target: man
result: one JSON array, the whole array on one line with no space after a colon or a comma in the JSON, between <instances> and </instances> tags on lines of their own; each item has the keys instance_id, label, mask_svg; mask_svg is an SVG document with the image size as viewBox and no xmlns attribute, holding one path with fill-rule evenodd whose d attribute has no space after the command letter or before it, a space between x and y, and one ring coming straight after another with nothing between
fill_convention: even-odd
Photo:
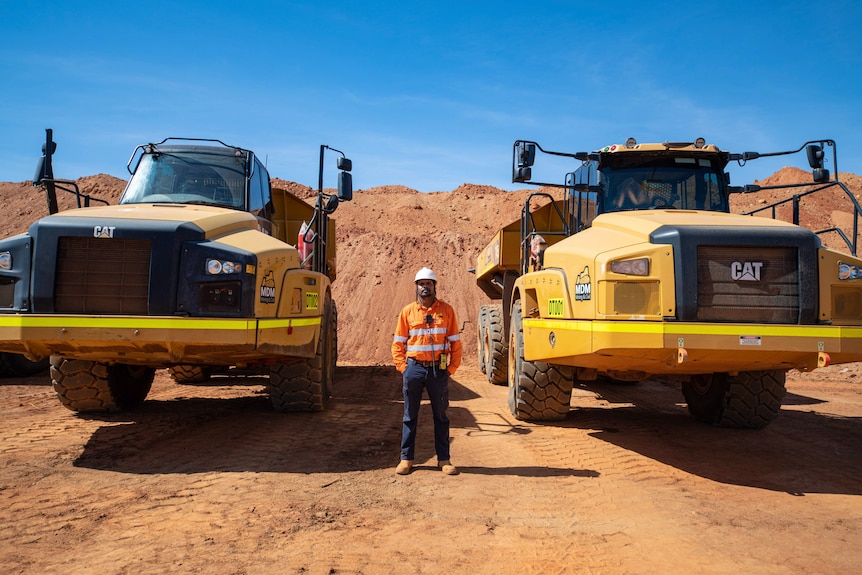
<instances>
[{"instance_id":1,"label":"man","mask_svg":"<svg viewBox=\"0 0 862 575\"><path fill-rule=\"evenodd\" d=\"M615 209L620 210L624 210L637 209L646 206L646 198L640 184L632 178L628 176L618 188L617 194L613 198L613 204Z\"/></svg>"},{"instance_id":2,"label":"man","mask_svg":"<svg viewBox=\"0 0 862 575\"><path fill-rule=\"evenodd\" d=\"M540 235L537 234L532 236L530 243L530 254L529 263L532 271L538 271L543 269L543 263L544 253L548 246L547 241Z\"/></svg>"},{"instance_id":3,"label":"man","mask_svg":"<svg viewBox=\"0 0 862 575\"><path fill-rule=\"evenodd\" d=\"M404 408L400 462L396 469L398 475L410 474L413 465L418 417L423 390L427 388L433 416L435 447L439 467L446 475L455 475L459 472L450 459L448 405L449 401L448 379L459 367L462 357L462 348L459 329L453 307L436 297L437 277L431 269L424 267L415 275L416 300L404 307L400 313L395 330L392 351L395 366L403 375L403 386Z\"/></svg>"}]
</instances>

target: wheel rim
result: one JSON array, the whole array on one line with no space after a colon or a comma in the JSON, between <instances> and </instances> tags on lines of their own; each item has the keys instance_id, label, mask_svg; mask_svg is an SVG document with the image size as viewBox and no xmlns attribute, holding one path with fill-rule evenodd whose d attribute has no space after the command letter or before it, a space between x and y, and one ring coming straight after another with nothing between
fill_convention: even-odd
<instances>
[{"instance_id":1,"label":"wheel rim","mask_svg":"<svg viewBox=\"0 0 862 575\"><path fill-rule=\"evenodd\" d=\"M711 374L700 374L698 375L692 375L690 382L690 387L693 392L699 395L706 395L710 390L713 383L713 379Z\"/></svg>"}]
</instances>

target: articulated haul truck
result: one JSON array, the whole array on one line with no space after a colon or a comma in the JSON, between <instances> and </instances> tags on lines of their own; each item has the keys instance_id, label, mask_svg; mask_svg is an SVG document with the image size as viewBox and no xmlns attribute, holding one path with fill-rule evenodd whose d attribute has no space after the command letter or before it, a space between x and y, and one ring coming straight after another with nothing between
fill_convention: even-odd
<instances>
[{"instance_id":1,"label":"articulated haul truck","mask_svg":"<svg viewBox=\"0 0 862 575\"><path fill-rule=\"evenodd\" d=\"M117 205L91 205L91 198L78 192L74 182L54 179L51 157L56 147L49 129L34 184L45 186L50 214L32 224L26 233L0 241L0 351L21 354L34 361L50 358L52 384L62 404L73 411L114 411L135 407L146 399L157 368L168 368L178 382L204 381L213 374L234 368L269 373L268 392L277 411L319 411L328 400L337 358L337 312L330 286L336 275L335 227L329 216L341 202L352 198L351 162L339 150L321 145L317 202L313 207L289 192L272 188L266 167L252 151L213 140L171 138L137 147L128 164L131 177ZM338 194L325 194L322 185L326 151L338 153ZM57 189L76 193L79 208L57 212Z\"/></svg>"},{"instance_id":2,"label":"articulated haul truck","mask_svg":"<svg viewBox=\"0 0 862 575\"><path fill-rule=\"evenodd\" d=\"M478 313L479 363L491 383L508 384L510 409L519 420L552 420L566 417L574 383L604 378L631 382L652 378L678 381L693 417L720 426L763 428L778 415L785 390L785 374L789 369L811 370L831 363L862 361L862 261L856 255L860 206L854 195L823 166L827 150L836 151L832 140L812 141L795 150L765 154L725 152L701 139L694 142L639 143L632 139L591 152L569 153L545 151L536 142L516 140L513 151L513 181L566 190L562 200L543 190L528 197L520 219L498 231L476 259L477 286L500 304L482 306ZM807 154L813 181L795 186L797 193L783 201L798 204L798 197L828 189L841 189L855 222L851 234L832 228L819 232L839 234L847 250L826 249L819 233L798 225L798 210L794 210L795 223L730 212L730 194L766 190L762 186L731 187L726 167L732 161L742 164L764 156ZM558 184L532 180L532 170L538 153L572 159L578 166Z\"/></svg>"}]
</instances>

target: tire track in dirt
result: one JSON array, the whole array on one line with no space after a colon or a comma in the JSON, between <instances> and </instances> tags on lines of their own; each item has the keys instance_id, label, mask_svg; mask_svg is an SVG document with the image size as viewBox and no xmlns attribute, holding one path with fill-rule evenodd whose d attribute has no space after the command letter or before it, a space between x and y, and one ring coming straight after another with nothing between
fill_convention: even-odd
<instances>
[{"instance_id":1,"label":"tire track in dirt","mask_svg":"<svg viewBox=\"0 0 862 575\"><path fill-rule=\"evenodd\" d=\"M312 496L307 503L289 505L286 513L273 503L273 493L288 501L297 499L297 493L274 488L272 480L299 469L324 474L322 485L345 483L344 468L377 468L373 458L398 424L380 416L378 403L361 404L350 394L345 399L350 409L334 409L318 414L272 414L265 397L232 397L217 399L181 399L190 390L202 395L220 395L217 390L199 387L192 390L162 383L144 409L132 414L102 416L101 421L85 421L65 410L45 423L45 456L55 435L66 432L87 439L74 464L102 478L105 473L131 474L133 489L96 489L104 495L71 505L82 497L74 485L53 489L52 497L40 500L40 509L29 514L26 495L5 488L3 495L22 503L7 508L15 520L0 532L7 541L43 542L59 533L91 532L88 539L99 541L93 530L112 533L113 543L134 548L163 539L183 541L188 531L213 533L198 544L228 543L235 548L250 547L238 542L267 540L267 529L254 528L261 516L287 526L284 535L339 523L339 509L318 508ZM80 563L96 566L105 564L106 558L82 546L71 553ZM369 369L359 382L367 397L392 399L392 394L382 394L368 382L375 380L375 369ZM165 473L181 478L181 488L167 489L161 485ZM180 555L160 558L169 563L201 563ZM32 441L16 441L14 449L5 444L6 452L25 451ZM250 389L231 388L228 395L246 395ZM353 383L349 370L339 377L340 382ZM226 530L227 526L244 525L243 533ZM98 517L98 529L81 517ZM388 411L397 414L401 407L392 401ZM280 460L278 453L290 453L288 460ZM327 477L327 467L337 472L332 478ZM182 517L182 529L178 528L177 517ZM23 438L33 428L20 432ZM137 523L132 517L146 518Z\"/></svg>"},{"instance_id":2,"label":"tire track in dirt","mask_svg":"<svg viewBox=\"0 0 862 575\"><path fill-rule=\"evenodd\" d=\"M556 426L517 421L508 411L506 400L508 390L504 387L489 385L480 374L470 371L462 376L462 381L477 395L470 399L470 412L475 418L475 427L465 434L463 444L471 463L501 475L505 482L499 489L509 497L495 497L479 506L490 510L488 522L495 537L505 535L511 538L519 553L511 557L512 565L527 570L553 561L557 565L577 566L578 573L604 572L617 561L606 545L607 538L615 535L585 521L584 514L609 505L601 484L601 476L590 455L591 444L584 441L586 434L574 429L560 429ZM505 525L498 525L499 517L506 517ZM469 474L477 471L473 468L465 468ZM499 436L507 440L501 443Z\"/></svg>"},{"instance_id":3,"label":"tire track in dirt","mask_svg":"<svg viewBox=\"0 0 862 575\"><path fill-rule=\"evenodd\" d=\"M84 418L65 411L46 388L0 387L0 452L0 562L12 572L101 574L130 572L273 573L515 573L702 572L706 573L775 572L778 566L802 573L814 564L849 571L860 553L847 543L862 535L862 519L846 512L862 490L856 478L862 467L858 444L862 434L850 418L825 417L806 411L812 405L831 414L853 409L851 403L819 404L797 395L789 415L764 432L737 434L700 425L689 418L674 386L649 383L637 386L593 385L576 391L569 416L562 422L542 424L517 421L508 412L505 388L488 384L474 367L467 365L451 380L452 461L463 470L459 477L446 477L435 468L430 407L421 407L416 470L407 477L395 476L402 409L399 373L387 366L340 367L329 410L311 414L272 413L263 386L239 379L216 386L178 386L159 374L150 399L136 412ZM741 436L757 439L739 445Z\"/></svg>"}]
</instances>

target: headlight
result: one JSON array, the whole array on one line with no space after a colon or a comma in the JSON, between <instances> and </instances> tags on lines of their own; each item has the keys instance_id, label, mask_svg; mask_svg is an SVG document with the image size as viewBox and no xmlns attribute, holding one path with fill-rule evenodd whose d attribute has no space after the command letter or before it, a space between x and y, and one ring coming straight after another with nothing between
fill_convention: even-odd
<instances>
[{"instance_id":1,"label":"headlight","mask_svg":"<svg viewBox=\"0 0 862 575\"><path fill-rule=\"evenodd\" d=\"M612 272L620 274L642 276L649 276L649 258L639 258L637 259L613 262L612 262L610 267Z\"/></svg>"},{"instance_id":2,"label":"headlight","mask_svg":"<svg viewBox=\"0 0 862 575\"><path fill-rule=\"evenodd\" d=\"M12 257L10 252L0 252L0 269L5 270L12 270Z\"/></svg>"},{"instance_id":3,"label":"headlight","mask_svg":"<svg viewBox=\"0 0 862 575\"><path fill-rule=\"evenodd\" d=\"M241 273L242 265L239 263L230 261L213 259L208 259L206 262L206 272L211 275L232 274Z\"/></svg>"},{"instance_id":4,"label":"headlight","mask_svg":"<svg viewBox=\"0 0 862 575\"><path fill-rule=\"evenodd\" d=\"M856 279L862 277L862 268L856 265L847 264L839 261L838 272L838 279L841 280Z\"/></svg>"}]
</instances>

